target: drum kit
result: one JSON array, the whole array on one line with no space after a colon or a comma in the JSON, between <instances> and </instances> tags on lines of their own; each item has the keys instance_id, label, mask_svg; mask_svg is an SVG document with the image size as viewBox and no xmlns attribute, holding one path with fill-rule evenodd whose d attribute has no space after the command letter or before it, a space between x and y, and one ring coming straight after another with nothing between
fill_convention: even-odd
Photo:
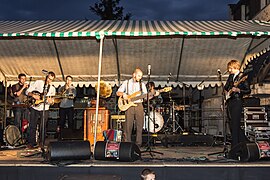
<instances>
[{"instance_id":1,"label":"drum kit","mask_svg":"<svg viewBox=\"0 0 270 180\"><path fill-rule=\"evenodd\" d=\"M144 121L144 127L143 127L146 132L155 133L159 132L160 133L170 134L179 133L183 132L184 130L182 126L184 120L181 115L180 111L184 111L185 109L181 105L177 105L173 99L172 101L171 94L170 92L169 94L169 102L164 103L160 101L152 101L156 103L151 103L150 108L151 111L148 114L145 110Z\"/></svg>"}]
</instances>

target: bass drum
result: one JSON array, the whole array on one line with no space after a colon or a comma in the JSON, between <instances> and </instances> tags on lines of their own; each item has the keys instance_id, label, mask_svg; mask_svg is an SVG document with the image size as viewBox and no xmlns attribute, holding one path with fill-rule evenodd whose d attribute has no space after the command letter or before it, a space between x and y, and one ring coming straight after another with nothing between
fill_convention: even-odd
<instances>
[{"instance_id":1,"label":"bass drum","mask_svg":"<svg viewBox=\"0 0 270 180\"><path fill-rule=\"evenodd\" d=\"M158 132L163 128L164 122L162 115L160 113L151 111L150 114L150 119L145 113L144 129L152 133ZM148 129L148 125L149 123L149 127ZM148 124L149 119L150 121Z\"/></svg>"},{"instance_id":2,"label":"bass drum","mask_svg":"<svg viewBox=\"0 0 270 180\"><path fill-rule=\"evenodd\" d=\"M22 143L22 139L20 131L16 126L12 125L9 125L5 128L4 133L4 137L3 135L4 141L7 145L14 146L21 145Z\"/></svg>"}]
</instances>

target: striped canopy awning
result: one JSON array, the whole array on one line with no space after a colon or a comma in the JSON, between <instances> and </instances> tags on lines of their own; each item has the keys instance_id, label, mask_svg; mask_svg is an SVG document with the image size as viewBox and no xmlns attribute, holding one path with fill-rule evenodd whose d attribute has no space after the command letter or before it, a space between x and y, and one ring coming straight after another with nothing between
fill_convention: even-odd
<instances>
[{"instance_id":1,"label":"striped canopy awning","mask_svg":"<svg viewBox=\"0 0 270 180\"><path fill-rule=\"evenodd\" d=\"M95 85L98 77L98 63L100 52L100 37L105 36L103 48L101 79L117 85L130 76L135 67L140 67L146 75L148 64L152 66L151 80L162 86L167 85L177 85L188 84L195 86L202 82L207 86L219 85L216 70L225 71L227 62L232 59L237 59L241 61L244 67L245 62L259 52L269 47L270 23L261 21L146 21L95 21L81 20L79 21L0 21L0 81L7 80L9 84L14 83L19 73L25 73L34 80L42 78L42 69L54 71L57 75L56 84L63 83L64 75L73 75L76 84L82 86Z\"/></svg>"},{"instance_id":2,"label":"striped canopy awning","mask_svg":"<svg viewBox=\"0 0 270 180\"><path fill-rule=\"evenodd\" d=\"M31 36L36 37L95 37L99 38L101 34L108 36L156 36L185 35L190 36L199 35L197 36L220 35L233 36L246 35L261 36L270 34L269 30L270 22L265 22L253 20L249 21L108 21L92 21L84 20L86 21L79 20L81 21L0 21L0 37L10 37L19 36L27 37Z\"/></svg>"}]
</instances>

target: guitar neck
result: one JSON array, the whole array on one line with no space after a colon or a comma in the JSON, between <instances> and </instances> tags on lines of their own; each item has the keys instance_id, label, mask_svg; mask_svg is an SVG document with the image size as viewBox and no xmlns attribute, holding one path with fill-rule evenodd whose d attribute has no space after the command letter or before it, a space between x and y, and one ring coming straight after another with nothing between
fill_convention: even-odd
<instances>
[{"instance_id":1,"label":"guitar neck","mask_svg":"<svg viewBox=\"0 0 270 180\"><path fill-rule=\"evenodd\" d=\"M147 94L142 94L142 95L131 98L131 101L136 101L144 98L147 97Z\"/></svg>"},{"instance_id":2,"label":"guitar neck","mask_svg":"<svg viewBox=\"0 0 270 180\"><path fill-rule=\"evenodd\" d=\"M148 97L147 96L147 94L142 94L142 95L134 97L131 98L131 101L134 101ZM164 89L159 89L161 90L156 90L161 93L162 92L164 92ZM150 97L151 93L151 92L149 92L148 94Z\"/></svg>"}]
</instances>

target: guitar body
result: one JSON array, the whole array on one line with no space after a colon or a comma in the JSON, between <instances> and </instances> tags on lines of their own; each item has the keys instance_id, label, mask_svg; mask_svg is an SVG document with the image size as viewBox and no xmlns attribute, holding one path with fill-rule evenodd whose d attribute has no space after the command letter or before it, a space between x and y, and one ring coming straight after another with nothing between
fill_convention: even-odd
<instances>
[{"instance_id":1,"label":"guitar body","mask_svg":"<svg viewBox=\"0 0 270 180\"><path fill-rule=\"evenodd\" d=\"M243 76L240 80L234 83L234 87L238 87L239 84L247 79L248 76ZM225 98L227 98L225 100L227 101L231 96L231 95L233 92L231 88L227 93Z\"/></svg>"},{"instance_id":2,"label":"guitar body","mask_svg":"<svg viewBox=\"0 0 270 180\"><path fill-rule=\"evenodd\" d=\"M127 99L122 98L124 97L119 97L118 102L118 106L120 111L125 111L131 107L133 106L137 106L135 102L134 104L134 101L145 98L147 95L148 94L139 95L142 93L139 91L136 92L130 95L128 95ZM166 87L163 89L157 91L161 92L167 92L172 90L172 87Z\"/></svg>"},{"instance_id":3,"label":"guitar body","mask_svg":"<svg viewBox=\"0 0 270 180\"><path fill-rule=\"evenodd\" d=\"M28 101L29 101L28 104L33 106L36 107L43 103L44 103L44 99L42 98L44 98L43 94L38 92L39 91L33 91L32 93L36 95L40 96L40 99L37 100L32 97L30 97ZM72 95L56 95L52 96L46 96L49 97L54 98L54 103L60 103L63 98L74 99L74 96Z\"/></svg>"},{"instance_id":4,"label":"guitar body","mask_svg":"<svg viewBox=\"0 0 270 180\"><path fill-rule=\"evenodd\" d=\"M137 106L134 102L130 102L129 99L126 100L121 97L119 97L118 102L118 106L120 111L125 111L131 107L133 106Z\"/></svg>"}]
</instances>

